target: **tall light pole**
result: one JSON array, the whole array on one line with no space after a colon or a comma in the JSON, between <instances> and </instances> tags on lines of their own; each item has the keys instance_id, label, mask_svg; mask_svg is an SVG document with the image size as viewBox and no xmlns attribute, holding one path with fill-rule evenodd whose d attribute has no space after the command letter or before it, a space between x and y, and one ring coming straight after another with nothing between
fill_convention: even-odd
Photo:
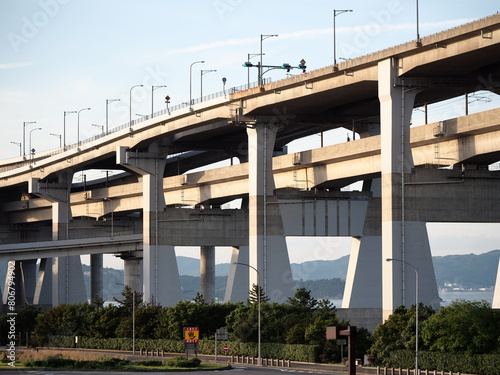
<instances>
[{"instance_id":1,"label":"tall light pole","mask_svg":"<svg viewBox=\"0 0 500 375\"><path fill-rule=\"evenodd\" d=\"M68 114L77 113L77 111L64 111L63 129L63 144L64 150L66 147L66 120L65 122L66 117Z\"/></svg>"},{"instance_id":2,"label":"tall light pole","mask_svg":"<svg viewBox=\"0 0 500 375\"><path fill-rule=\"evenodd\" d=\"M193 111L192 104L192 67L194 64L201 63L205 63L205 61L201 60L200 61L196 61L191 64L190 67L190 75L189 80L190 88L189 93L190 91L189 109L191 111Z\"/></svg>"},{"instance_id":3,"label":"tall light pole","mask_svg":"<svg viewBox=\"0 0 500 375\"><path fill-rule=\"evenodd\" d=\"M55 136L55 137L59 138L59 145L61 146L59 146L61 149L62 145L62 138L61 134L50 133L51 136Z\"/></svg>"},{"instance_id":4,"label":"tall light pole","mask_svg":"<svg viewBox=\"0 0 500 375\"><path fill-rule=\"evenodd\" d=\"M154 94L154 90L158 89L159 88L168 87L165 85L161 85L157 86L152 86L151 97L151 118L153 117L154 109L154 102L153 98Z\"/></svg>"},{"instance_id":5,"label":"tall light pole","mask_svg":"<svg viewBox=\"0 0 500 375\"><path fill-rule=\"evenodd\" d=\"M21 157L22 155L22 144L21 142L17 142L11 141L10 143L17 145L19 147L19 151Z\"/></svg>"},{"instance_id":6,"label":"tall light pole","mask_svg":"<svg viewBox=\"0 0 500 375\"><path fill-rule=\"evenodd\" d=\"M333 34L334 54L334 69L335 69L337 64L336 57L336 16L347 12L351 12L354 10L335 10L334 8L333 19Z\"/></svg>"},{"instance_id":7,"label":"tall light pole","mask_svg":"<svg viewBox=\"0 0 500 375\"><path fill-rule=\"evenodd\" d=\"M411 264L405 261L399 259L387 258L386 261L389 262L393 261L400 262L409 266L415 271L415 301L416 317L415 330L416 334L415 349L415 375L418 375L418 357L419 347L418 342L419 342L418 338L419 334L419 277L418 270Z\"/></svg>"},{"instance_id":8,"label":"tall light pole","mask_svg":"<svg viewBox=\"0 0 500 375\"><path fill-rule=\"evenodd\" d=\"M33 131L42 130L42 128L40 127L36 128L35 128L31 130L30 129L29 138L29 145L30 155L33 155L34 153L32 149L31 136L31 135Z\"/></svg>"},{"instance_id":9,"label":"tall light pole","mask_svg":"<svg viewBox=\"0 0 500 375\"><path fill-rule=\"evenodd\" d=\"M262 52L263 46L262 48L263 42L264 40L273 37L278 37L278 35L267 35L261 34L260 37L260 63L258 71L259 71L258 82L259 85L262 85L263 82L262 77L262 68L263 62L262 63L263 50Z\"/></svg>"},{"instance_id":10,"label":"tall light pole","mask_svg":"<svg viewBox=\"0 0 500 375\"><path fill-rule=\"evenodd\" d=\"M105 126L106 134L108 134L108 104L112 102L119 101L121 100L119 99L106 99L106 122Z\"/></svg>"},{"instance_id":11,"label":"tall light pole","mask_svg":"<svg viewBox=\"0 0 500 375\"><path fill-rule=\"evenodd\" d=\"M204 75L211 72L215 72L218 70L201 70L200 73L200 98L204 97L203 96L203 86L202 88L203 75Z\"/></svg>"},{"instance_id":12,"label":"tall light pole","mask_svg":"<svg viewBox=\"0 0 500 375\"><path fill-rule=\"evenodd\" d=\"M92 126L97 127L101 129L101 134L104 134L104 125L94 124L92 124Z\"/></svg>"},{"instance_id":13,"label":"tall light pole","mask_svg":"<svg viewBox=\"0 0 500 375\"><path fill-rule=\"evenodd\" d=\"M416 39L417 37L416 42L418 47L421 43L420 41L419 28L419 5L418 0L416 0Z\"/></svg>"},{"instance_id":14,"label":"tall light pole","mask_svg":"<svg viewBox=\"0 0 500 375\"><path fill-rule=\"evenodd\" d=\"M22 141L23 145L23 156L24 158L26 154L25 153L25 129L26 125L33 124L37 122L35 121L32 121L28 122L23 122L23 143Z\"/></svg>"},{"instance_id":15,"label":"tall light pole","mask_svg":"<svg viewBox=\"0 0 500 375\"><path fill-rule=\"evenodd\" d=\"M132 114L131 116L132 108L132 90L137 87L143 87L143 85L135 85L130 88L129 95L129 130L132 131L133 131L132 124Z\"/></svg>"},{"instance_id":16,"label":"tall light pole","mask_svg":"<svg viewBox=\"0 0 500 375\"><path fill-rule=\"evenodd\" d=\"M89 110L92 108L83 108L78 111L77 118L77 147L81 146L80 145L80 131L79 133L80 125L80 112L85 110Z\"/></svg>"},{"instance_id":17,"label":"tall light pole","mask_svg":"<svg viewBox=\"0 0 500 375\"><path fill-rule=\"evenodd\" d=\"M257 288L258 294L258 364L262 366L261 347L261 309L260 276L260 272L254 267L248 264L244 263L237 262L233 262L233 264L246 266L256 271L258 276Z\"/></svg>"}]
</instances>

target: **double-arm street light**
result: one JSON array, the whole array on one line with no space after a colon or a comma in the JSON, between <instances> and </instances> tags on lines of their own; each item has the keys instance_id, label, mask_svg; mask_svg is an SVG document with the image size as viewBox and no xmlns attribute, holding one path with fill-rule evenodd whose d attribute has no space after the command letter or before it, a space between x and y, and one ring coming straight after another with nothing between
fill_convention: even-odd
<instances>
[{"instance_id":1,"label":"double-arm street light","mask_svg":"<svg viewBox=\"0 0 500 375\"><path fill-rule=\"evenodd\" d=\"M415 272L415 312L416 316L415 331L416 336L415 345L415 375L418 375L418 360L419 344L418 346L419 340L419 277L418 270L411 264L405 261L399 259L387 258L386 261L389 262L393 261L396 262L400 262L407 265L412 268Z\"/></svg>"},{"instance_id":2,"label":"double-arm street light","mask_svg":"<svg viewBox=\"0 0 500 375\"><path fill-rule=\"evenodd\" d=\"M106 121L105 126L106 134L108 134L108 104L112 102L120 101L120 99L106 99Z\"/></svg>"},{"instance_id":3,"label":"double-arm street light","mask_svg":"<svg viewBox=\"0 0 500 375\"><path fill-rule=\"evenodd\" d=\"M131 87L129 93L129 130L132 131L133 131L132 124L132 114L131 116L132 108L132 90L137 87L143 87L142 83L141 85L136 85Z\"/></svg>"},{"instance_id":4,"label":"double-arm street light","mask_svg":"<svg viewBox=\"0 0 500 375\"><path fill-rule=\"evenodd\" d=\"M263 81L262 76L262 67L263 63L262 59L263 53L262 49L263 49L262 45L264 40L273 37L278 37L278 35L267 35L261 34L260 37L260 65L258 70L259 72L258 78L258 82L259 86L262 85Z\"/></svg>"},{"instance_id":5,"label":"double-arm street light","mask_svg":"<svg viewBox=\"0 0 500 375\"><path fill-rule=\"evenodd\" d=\"M336 16L347 12L351 12L354 10L338 10L334 9L333 18L333 30L334 58L334 69L335 69L337 64L336 57Z\"/></svg>"},{"instance_id":6,"label":"double-arm street light","mask_svg":"<svg viewBox=\"0 0 500 375\"><path fill-rule=\"evenodd\" d=\"M154 109L154 101L153 99L154 95L154 91L159 88L163 88L168 86L165 85L160 85L156 86L152 86L151 97L151 118L153 117Z\"/></svg>"},{"instance_id":7,"label":"double-arm street light","mask_svg":"<svg viewBox=\"0 0 500 375\"><path fill-rule=\"evenodd\" d=\"M256 272L258 276L257 288L258 300L258 364L262 366L261 347L261 300L260 279L260 272L254 267L248 264L244 263L237 262L233 262L233 264L246 266L256 271Z\"/></svg>"},{"instance_id":8,"label":"double-arm street light","mask_svg":"<svg viewBox=\"0 0 500 375\"><path fill-rule=\"evenodd\" d=\"M77 146L79 149L80 143L80 130L79 132L80 126L80 112L85 110L89 110L92 108L83 108L78 111L77 118Z\"/></svg>"},{"instance_id":9,"label":"double-arm street light","mask_svg":"<svg viewBox=\"0 0 500 375\"><path fill-rule=\"evenodd\" d=\"M23 152L23 156L24 158L26 154L25 151L25 131L26 125L33 124L37 122L35 121L32 121L28 122L23 122Z\"/></svg>"},{"instance_id":10,"label":"double-arm street light","mask_svg":"<svg viewBox=\"0 0 500 375\"><path fill-rule=\"evenodd\" d=\"M201 63L205 63L204 59L199 61L196 61L191 64L190 66L190 70L189 85L190 85L189 89L190 95L189 106L189 110L192 111L193 111L192 104L192 67L194 64Z\"/></svg>"}]
</instances>

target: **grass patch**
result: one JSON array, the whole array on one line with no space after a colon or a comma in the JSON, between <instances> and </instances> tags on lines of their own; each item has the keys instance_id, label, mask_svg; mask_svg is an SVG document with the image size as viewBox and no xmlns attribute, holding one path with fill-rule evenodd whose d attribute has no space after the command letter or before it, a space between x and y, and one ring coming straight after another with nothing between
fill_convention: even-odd
<instances>
[{"instance_id":1,"label":"grass patch","mask_svg":"<svg viewBox=\"0 0 500 375\"><path fill-rule=\"evenodd\" d=\"M120 370L137 371L180 370L204 369L213 370L221 370L231 368L230 366L215 364L201 364L201 360L197 358L187 359L183 357L175 357L169 360L143 360L131 361L126 359L124 355L120 355L104 357L99 353L71 351L45 350L34 351L30 350L22 352L18 352L16 358L16 363L15 367L17 370L24 369L32 370L39 369L74 370ZM0 363L0 370L11 370L14 368L6 363Z\"/></svg>"}]
</instances>

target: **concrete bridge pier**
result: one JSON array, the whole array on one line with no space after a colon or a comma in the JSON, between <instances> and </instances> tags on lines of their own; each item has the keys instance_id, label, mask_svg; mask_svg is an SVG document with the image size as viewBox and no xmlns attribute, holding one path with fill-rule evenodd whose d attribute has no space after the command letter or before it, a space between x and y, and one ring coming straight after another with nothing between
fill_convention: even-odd
<instances>
[{"instance_id":1,"label":"concrete bridge pier","mask_svg":"<svg viewBox=\"0 0 500 375\"><path fill-rule=\"evenodd\" d=\"M200 246L200 293L203 297L207 303L213 302L215 297L215 246Z\"/></svg>"},{"instance_id":2,"label":"concrete bridge pier","mask_svg":"<svg viewBox=\"0 0 500 375\"><path fill-rule=\"evenodd\" d=\"M416 268L420 274L419 292L420 296L419 301L426 303L433 302L437 294L437 290L434 277L429 277L433 271L432 262L425 224L421 222L408 222L405 217L405 181L413 171L414 167L410 144L410 120L415 98L419 91L404 86L404 79L399 76L399 59L391 58L378 63L378 72L381 130L381 179L382 199L381 203L382 213L382 314L384 321L398 307L402 305L409 307L415 303L416 279L412 266ZM434 287L432 281L426 280L427 276L434 281ZM387 262L388 258L398 260Z\"/></svg>"},{"instance_id":3,"label":"concrete bridge pier","mask_svg":"<svg viewBox=\"0 0 500 375\"><path fill-rule=\"evenodd\" d=\"M6 278L3 290L3 304L7 304L14 296L14 301L16 306L21 306L29 302L28 301L26 290L25 279L23 269L23 261L9 261L8 264ZM9 275L13 275L10 278Z\"/></svg>"},{"instance_id":4,"label":"concrete bridge pier","mask_svg":"<svg viewBox=\"0 0 500 375\"><path fill-rule=\"evenodd\" d=\"M103 294L103 254L90 254L90 294L89 298L92 302L97 296L102 298Z\"/></svg>"},{"instance_id":5,"label":"concrete bridge pier","mask_svg":"<svg viewBox=\"0 0 500 375\"><path fill-rule=\"evenodd\" d=\"M83 302L87 301L87 297L83 280L83 272L80 256L68 256L62 257L52 258L52 272L48 273L46 268L43 273L39 273L37 281L40 285L36 287L37 293L36 299L40 300L43 284L52 286L52 306L64 303ZM34 194L39 197L44 198L52 202L52 237L54 241L59 240L70 239L69 228L69 224L72 218L71 209L69 205L71 185L73 174L72 170L68 170L58 176L58 182L39 181L37 178L29 180L29 193ZM48 277L52 277L51 283L44 279Z\"/></svg>"},{"instance_id":6,"label":"concrete bridge pier","mask_svg":"<svg viewBox=\"0 0 500 375\"><path fill-rule=\"evenodd\" d=\"M34 305L43 305L50 306L52 302L52 268L53 258L42 258L39 265L38 270L35 290L33 302Z\"/></svg>"},{"instance_id":7,"label":"concrete bridge pier","mask_svg":"<svg viewBox=\"0 0 500 375\"><path fill-rule=\"evenodd\" d=\"M278 126L264 123L258 123L253 127L247 128L248 140L249 200L249 265L257 269L258 273L251 269L249 275L251 285L256 284L262 287L266 295L273 302L283 303L294 293L293 282L281 215L277 198L274 194L275 185L272 169L272 158Z\"/></svg>"},{"instance_id":8,"label":"concrete bridge pier","mask_svg":"<svg viewBox=\"0 0 500 375\"><path fill-rule=\"evenodd\" d=\"M124 262L124 284L130 287L134 291L138 292L142 292L142 269L143 267L142 262L142 258L138 257L129 257L123 258Z\"/></svg>"},{"instance_id":9,"label":"concrete bridge pier","mask_svg":"<svg viewBox=\"0 0 500 375\"><path fill-rule=\"evenodd\" d=\"M165 168L167 149L155 143L150 145L147 152L130 151L123 147L118 147L117 154L117 163L140 175L142 179L143 191L143 292L143 298L146 302L152 300L164 306L174 306L182 297L180 282L174 246L168 245L164 242L165 237L159 231L159 222L166 207L163 191L163 176Z\"/></svg>"},{"instance_id":10,"label":"concrete bridge pier","mask_svg":"<svg viewBox=\"0 0 500 375\"><path fill-rule=\"evenodd\" d=\"M238 247L233 247L232 251L230 268L228 276L224 302L242 302L246 301L249 295L249 274L250 268L236 263L249 264L249 250L248 246L240 246Z\"/></svg>"}]
</instances>

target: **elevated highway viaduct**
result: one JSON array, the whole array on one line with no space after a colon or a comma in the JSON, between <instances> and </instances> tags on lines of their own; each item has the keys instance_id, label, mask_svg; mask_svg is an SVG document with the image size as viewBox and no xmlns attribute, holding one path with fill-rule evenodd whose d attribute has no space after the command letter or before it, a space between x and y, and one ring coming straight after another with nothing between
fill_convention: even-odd
<instances>
[{"instance_id":1,"label":"elevated highway viaduct","mask_svg":"<svg viewBox=\"0 0 500 375\"><path fill-rule=\"evenodd\" d=\"M103 252L120 252L130 260L128 284L163 304L174 304L181 296L173 246L187 244L202 246L208 259L214 245L234 245L233 260L259 269L259 274L241 265L232 265L227 298L239 299L247 292L249 284L259 281L273 301L285 301L293 292L285 235L353 236L354 240L343 307L381 307L385 317L398 305L412 305L415 286L403 262L381 262L387 258L400 259L417 267L421 274L421 302L437 306L439 302L425 226L427 221L498 221L494 209L497 174L487 167L499 160L498 111L494 110L410 129L411 110L416 107L484 89L498 93L500 60L500 15L495 15L476 22L346 62L232 94L171 113L163 113L139 123L127 124L100 138L52 152L6 161L0 165L0 180L2 216L1 259L17 259L17 247L27 250L25 243L48 241L65 255L57 242L103 236ZM289 141L339 127L353 130L358 140L294 154L283 154ZM56 304L69 301L68 260L51 252L52 285L30 287ZM86 169L120 169L128 173L82 186L72 184L73 174ZM237 158L241 164L193 173L186 172L218 161ZM243 197L242 209L220 210L221 204ZM339 189L363 180L361 192L346 192ZM101 230L78 218L100 218ZM135 250L119 236L135 236Z\"/></svg>"}]
</instances>

